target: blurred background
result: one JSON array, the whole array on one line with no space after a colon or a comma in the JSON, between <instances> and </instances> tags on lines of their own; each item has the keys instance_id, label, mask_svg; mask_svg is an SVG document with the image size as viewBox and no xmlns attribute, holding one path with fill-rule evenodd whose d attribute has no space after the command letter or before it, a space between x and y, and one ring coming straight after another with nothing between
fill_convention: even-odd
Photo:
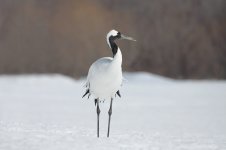
<instances>
[{"instance_id":1,"label":"blurred background","mask_svg":"<svg viewBox=\"0 0 226 150\"><path fill-rule=\"evenodd\" d=\"M123 71L145 71L162 75L174 78L191 78L198 79L209 78L226 79L226 0L189 0L185 1L179 0L144 0L140 1L136 0L61 0L0 0L0 74L48 73L59 73L75 77L83 76L87 74L90 65L97 59L104 56L113 56L106 43L106 35L109 30L115 29L127 35L136 38L137 42L118 41L123 54Z\"/></svg>"}]
</instances>

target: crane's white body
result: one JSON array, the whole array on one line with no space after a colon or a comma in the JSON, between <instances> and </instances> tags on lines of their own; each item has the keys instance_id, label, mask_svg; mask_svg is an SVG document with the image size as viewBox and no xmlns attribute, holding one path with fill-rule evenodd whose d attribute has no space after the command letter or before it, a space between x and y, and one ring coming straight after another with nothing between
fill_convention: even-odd
<instances>
[{"instance_id":1,"label":"crane's white body","mask_svg":"<svg viewBox=\"0 0 226 150\"><path fill-rule=\"evenodd\" d=\"M100 116L99 100L103 100L107 99L111 100L110 103L110 107L108 112L109 116L108 125L108 130L107 137L109 137L110 129L110 125L112 110L112 105L113 97L117 95L116 94L120 97L121 97L119 90L121 86L122 82L122 54L120 48L116 45L115 40L120 39L125 39L135 41L132 37L128 37L115 30L111 30L107 35L107 42L110 48L112 49L113 57L104 57L99 59L93 63L89 69L86 85L87 89L85 93L82 97L86 96L88 93L88 99L90 95L93 95L95 99L95 106L97 106L96 110L97 114L97 137L99 137L99 114Z\"/></svg>"},{"instance_id":2,"label":"crane's white body","mask_svg":"<svg viewBox=\"0 0 226 150\"><path fill-rule=\"evenodd\" d=\"M99 59L92 64L89 70L87 80L87 85L89 86L90 92L95 98L104 99L109 99L113 98L116 93L120 88L122 83L122 70L121 66L122 62L122 55L120 49L118 48L116 55L115 54L114 58L110 57L104 57Z\"/></svg>"}]
</instances>

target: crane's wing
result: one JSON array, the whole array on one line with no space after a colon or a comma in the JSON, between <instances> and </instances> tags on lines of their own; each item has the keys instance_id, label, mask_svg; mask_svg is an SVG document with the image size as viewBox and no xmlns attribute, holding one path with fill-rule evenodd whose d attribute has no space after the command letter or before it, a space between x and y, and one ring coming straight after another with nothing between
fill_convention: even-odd
<instances>
[{"instance_id":1,"label":"crane's wing","mask_svg":"<svg viewBox=\"0 0 226 150\"><path fill-rule=\"evenodd\" d=\"M107 66L109 65L112 60L112 58L110 57L105 57L101 58L94 62L89 69L89 70L86 83L85 85L86 89L86 91L84 95L81 97L84 98L88 93L88 99L91 94L90 89L90 80L92 80L92 78L95 78L97 72L101 73L101 71L105 71Z\"/></svg>"},{"instance_id":2,"label":"crane's wing","mask_svg":"<svg viewBox=\"0 0 226 150\"><path fill-rule=\"evenodd\" d=\"M87 77L87 81L85 85L86 89L87 87L86 91L82 97L83 99L88 93L88 100L91 94L90 89L90 80L96 75L95 71L96 73L98 70L99 74L101 71L105 71L107 66L110 64L113 59L110 57L104 57L102 58L101 58L94 62L89 69L88 75ZM121 99L121 95L119 90L114 94L118 95Z\"/></svg>"}]
</instances>

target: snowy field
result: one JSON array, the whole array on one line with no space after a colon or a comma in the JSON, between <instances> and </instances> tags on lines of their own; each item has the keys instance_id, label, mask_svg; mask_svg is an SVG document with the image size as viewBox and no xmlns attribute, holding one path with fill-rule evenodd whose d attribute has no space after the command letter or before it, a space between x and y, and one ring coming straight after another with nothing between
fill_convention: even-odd
<instances>
[{"instance_id":1,"label":"snowy field","mask_svg":"<svg viewBox=\"0 0 226 150\"><path fill-rule=\"evenodd\" d=\"M226 150L226 81L202 80L203 81L185 80L187 81L169 79L145 73L124 74L126 79L121 90L122 98L116 98L113 103L113 111L110 138L106 138L107 128L109 101L101 102L100 127L100 139L96 138L96 114L93 100L82 99L81 97L85 90L83 87L85 80L74 80L68 77L60 75L32 75L10 76L0 76L0 150L81 150L85 149L108 150L170 150Z\"/></svg>"}]
</instances>

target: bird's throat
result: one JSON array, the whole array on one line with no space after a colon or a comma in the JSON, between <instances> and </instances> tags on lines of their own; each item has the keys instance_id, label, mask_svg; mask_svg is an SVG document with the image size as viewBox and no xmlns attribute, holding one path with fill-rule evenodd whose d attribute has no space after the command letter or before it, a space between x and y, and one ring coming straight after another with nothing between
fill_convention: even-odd
<instances>
[{"instance_id":1,"label":"bird's throat","mask_svg":"<svg viewBox=\"0 0 226 150\"><path fill-rule=\"evenodd\" d=\"M113 40L109 40L111 47L113 55L114 58L115 56L116 55L118 50L118 46L116 44Z\"/></svg>"},{"instance_id":2,"label":"bird's throat","mask_svg":"<svg viewBox=\"0 0 226 150\"><path fill-rule=\"evenodd\" d=\"M114 58L113 63L113 64L117 64L121 66L122 62L122 56L121 52L119 48L114 41L114 40L111 36L109 39L109 43L112 50L113 56L113 60Z\"/></svg>"}]
</instances>

